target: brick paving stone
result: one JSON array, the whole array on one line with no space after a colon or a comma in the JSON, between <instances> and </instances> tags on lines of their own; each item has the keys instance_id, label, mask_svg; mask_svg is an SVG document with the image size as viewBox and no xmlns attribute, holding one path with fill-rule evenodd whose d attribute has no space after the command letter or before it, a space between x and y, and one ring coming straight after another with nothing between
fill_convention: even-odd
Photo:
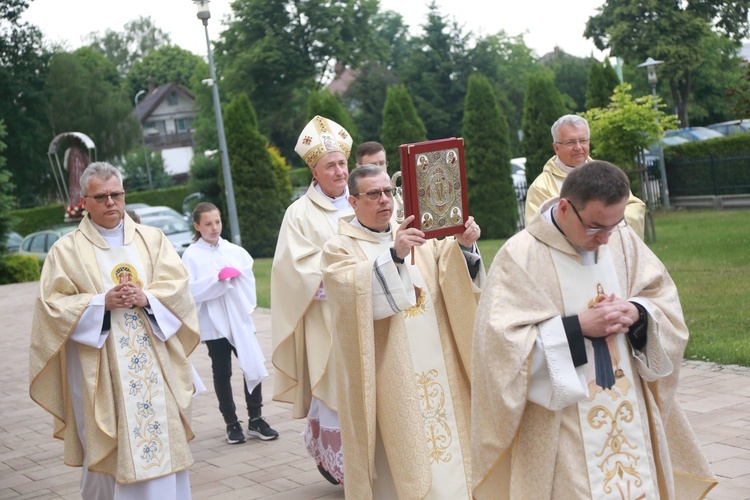
<instances>
[{"instance_id":1,"label":"brick paving stone","mask_svg":"<svg viewBox=\"0 0 750 500\"><path fill-rule=\"evenodd\" d=\"M228 445L225 441L225 428L212 387L210 361L204 346L199 346L190 358L208 390L194 399L193 428L197 437L190 445L196 462L190 473L193 498L197 500L212 499L339 500L344 498L343 487L330 484L319 473L313 460L307 456L300 433L304 430L305 421L291 419L291 406L271 401L273 369L271 362L270 314L266 309L254 312L258 339L264 352L270 377L263 382L264 415L271 426L281 433L280 439L267 442L254 440L238 445ZM58 498L79 500L80 469L64 466L62 459L62 443L51 436L51 417L28 397L28 340L31 324L31 311L39 283L0 286L1 318L0 353L18 353L17 363L0 365L0 404L3 409L0 419L0 498ZM678 397L720 482L707 496L708 500L750 499L750 369L685 360L682 367ZM246 427L241 373L236 368L233 385L238 412Z\"/></svg>"}]
</instances>

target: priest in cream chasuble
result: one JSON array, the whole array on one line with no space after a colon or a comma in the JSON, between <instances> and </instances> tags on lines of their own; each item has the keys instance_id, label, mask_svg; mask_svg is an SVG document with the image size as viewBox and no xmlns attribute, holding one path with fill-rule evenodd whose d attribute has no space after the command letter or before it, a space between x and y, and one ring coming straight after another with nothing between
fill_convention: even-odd
<instances>
[{"instance_id":1,"label":"priest in cream chasuble","mask_svg":"<svg viewBox=\"0 0 750 500\"><path fill-rule=\"evenodd\" d=\"M188 288L187 273L173 247L161 231L134 223L123 211L124 201L121 180L109 164L93 163L84 174L83 190L88 212L77 229L60 239L51 249L41 275L39 295L35 305L30 352L30 396L54 417L54 436L65 441L65 464L84 467L81 493L85 499L114 495L124 498L168 497L169 492L190 496L187 469L193 462L187 442L195 437L190 426L192 396L195 392L194 373L187 357L199 342L195 306Z\"/></svg>"},{"instance_id":2,"label":"priest in cream chasuble","mask_svg":"<svg viewBox=\"0 0 750 500\"><path fill-rule=\"evenodd\" d=\"M457 238L468 248L462 252L456 237L424 241L422 232L408 227L409 218L396 232L389 224L394 205L389 176L378 167L367 164L351 171L349 189L355 217L340 221L339 233L323 249L324 280L334 323L334 355L336 359L341 430L343 439L346 496L354 498L452 499L470 498L470 417L469 354L474 313L484 271L474 243L480 230L470 217L466 231ZM407 254L414 248L415 265Z\"/></svg>"},{"instance_id":3,"label":"priest in cream chasuble","mask_svg":"<svg viewBox=\"0 0 750 500\"><path fill-rule=\"evenodd\" d=\"M473 481L475 498L557 498L668 499L701 498L717 483L675 396L682 357L688 336L675 286L661 262L623 221L629 188L627 177L612 164L596 161L580 167L565 180L560 198L547 201L527 229L507 241L493 261L478 309L474 334L472 392Z\"/></svg>"}]
</instances>

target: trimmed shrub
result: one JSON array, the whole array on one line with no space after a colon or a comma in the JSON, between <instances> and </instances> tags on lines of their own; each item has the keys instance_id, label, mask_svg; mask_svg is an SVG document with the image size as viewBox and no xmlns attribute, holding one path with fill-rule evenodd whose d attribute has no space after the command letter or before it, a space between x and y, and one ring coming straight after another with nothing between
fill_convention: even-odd
<instances>
[{"instance_id":1,"label":"trimmed shrub","mask_svg":"<svg viewBox=\"0 0 750 500\"><path fill-rule=\"evenodd\" d=\"M0 260L0 285L38 281L40 278L40 269L38 261L36 257L32 255L9 254Z\"/></svg>"}]
</instances>

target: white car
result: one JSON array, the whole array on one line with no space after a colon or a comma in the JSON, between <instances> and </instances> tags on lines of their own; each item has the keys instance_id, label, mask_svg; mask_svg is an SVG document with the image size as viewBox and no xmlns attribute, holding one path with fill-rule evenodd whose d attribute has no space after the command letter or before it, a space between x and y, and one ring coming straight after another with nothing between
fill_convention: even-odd
<instances>
[{"instance_id":1,"label":"white car","mask_svg":"<svg viewBox=\"0 0 750 500\"><path fill-rule=\"evenodd\" d=\"M510 160L511 164L511 176L513 180L513 184L516 189L520 187L526 187L526 178L525 171L526 157L520 157L518 158L514 158Z\"/></svg>"}]
</instances>

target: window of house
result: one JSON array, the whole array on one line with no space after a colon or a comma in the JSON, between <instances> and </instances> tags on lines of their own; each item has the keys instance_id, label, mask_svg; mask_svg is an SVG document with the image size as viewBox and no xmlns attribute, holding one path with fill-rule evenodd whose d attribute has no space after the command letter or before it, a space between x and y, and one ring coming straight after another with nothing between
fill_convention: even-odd
<instances>
[{"instance_id":1,"label":"window of house","mask_svg":"<svg viewBox=\"0 0 750 500\"><path fill-rule=\"evenodd\" d=\"M181 118L175 120L175 124L177 133L182 133L191 131L192 118Z\"/></svg>"},{"instance_id":2,"label":"window of house","mask_svg":"<svg viewBox=\"0 0 750 500\"><path fill-rule=\"evenodd\" d=\"M178 101L178 97L176 92L171 92L167 98L167 104L171 106L173 106L177 105Z\"/></svg>"},{"instance_id":3,"label":"window of house","mask_svg":"<svg viewBox=\"0 0 750 500\"><path fill-rule=\"evenodd\" d=\"M144 133L146 136L159 134L160 135L166 135L166 130L164 121L150 121L143 124Z\"/></svg>"}]
</instances>

